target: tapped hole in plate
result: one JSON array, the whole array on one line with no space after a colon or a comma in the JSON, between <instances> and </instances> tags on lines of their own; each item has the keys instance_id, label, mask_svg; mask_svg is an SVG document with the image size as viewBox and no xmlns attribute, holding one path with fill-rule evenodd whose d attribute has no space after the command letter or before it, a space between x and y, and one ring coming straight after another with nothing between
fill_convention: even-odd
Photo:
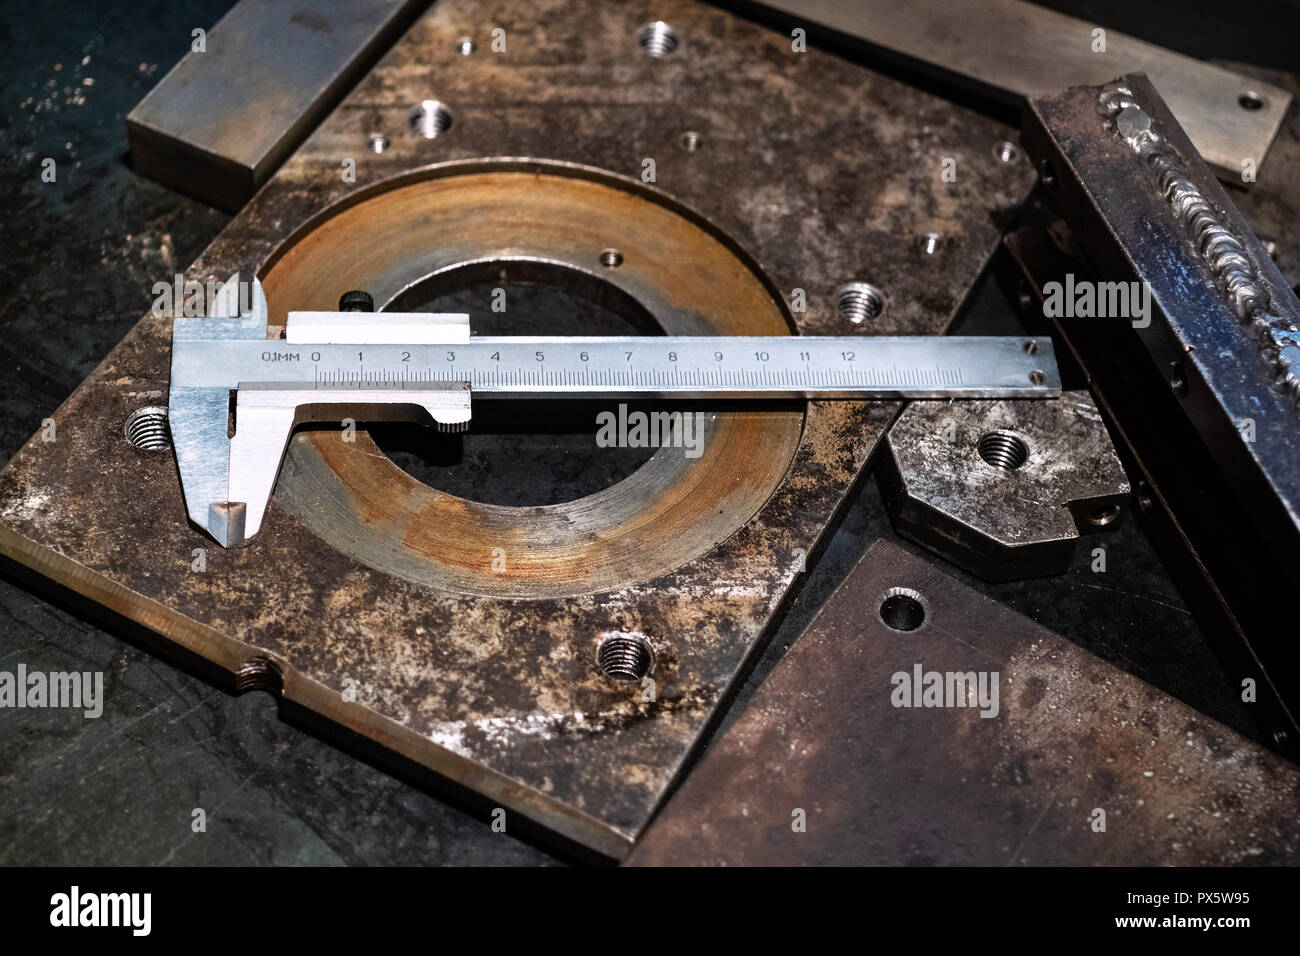
<instances>
[{"instance_id":1,"label":"tapped hole in plate","mask_svg":"<svg viewBox=\"0 0 1300 956\"><path fill-rule=\"evenodd\" d=\"M876 287L864 282L852 282L839 287L834 294L836 308L840 316L855 324L859 324L877 318L882 314L885 304L883 295Z\"/></svg>"},{"instance_id":2,"label":"tapped hole in plate","mask_svg":"<svg viewBox=\"0 0 1300 956\"><path fill-rule=\"evenodd\" d=\"M1113 523L1119 518L1121 511L1121 506L1118 503L1096 509L1088 514L1087 519L1090 525L1100 528L1108 526Z\"/></svg>"},{"instance_id":3,"label":"tapped hole in plate","mask_svg":"<svg viewBox=\"0 0 1300 956\"><path fill-rule=\"evenodd\" d=\"M680 44L678 38L672 27L664 21L655 21L640 28L637 34L637 43L650 57L663 58L675 52Z\"/></svg>"},{"instance_id":4,"label":"tapped hole in plate","mask_svg":"<svg viewBox=\"0 0 1300 956\"><path fill-rule=\"evenodd\" d=\"M1012 163L1019 155L1017 146L1013 143L1009 141L1001 141L994 146L994 156L1002 163L1007 164Z\"/></svg>"},{"instance_id":5,"label":"tapped hole in plate","mask_svg":"<svg viewBox=\"0 0 1300 956\"><path fill-rule=\"evenodd\" d=\"M476 50L476 45L470 37L466 36L460 38L457 42L456 47L456 51L459 55L466 56L472 55Z\"/></svg>"},{"instance_id":6,"label":"tapped hole in plate","mask_svg":"<svg viewBox=\"0 0 1300 956\"><path fill-rule=\"evenodd\" d=\"M599 258L602 265L608 268L618 268L623 262L623 255L616 249L609 248L602 251Z\"/></svg>"},{"instance_id":7,"label":"tapped hole in plate","mask_svg":"<svg viewBox=\"0 0 1300 956\"><path fill-rule=\"evenodd\" d=\"M1029 450L1027 444L1017 435L1007 430L996 430L985 433L978 441L977 450L980 456L987 464L1005 471L1013 471L1022 466L1028 458Z\"/></svg>"},{"instance_id":8,"label":"tapped hole in plate","mask_svg":"<svg viewBox=\"0 0 1300 956\"><path fill-rule=\"evenodd\" d=\"M381 154L390 146L390 140L382 134L376 133L370 135L367 139L367 148L372 152L376 154Z\"/></svg>"},{"instance_id":9,"label":"tapped hole in plate","mask_svg":"<svg viewBox=\"0 0 1300 956\"><path fill-rule=\"evenodd\" d=\"M452 113L446 104L434 99L427 99L411 108L408 119L411 130L426 139L434 139L445 133L451 128L453 121Z\"/></svg>"},{"instance_id":10,"label":"tapped hole in plate","mask_svg":"<svg viewBox=\"0 0 1300 956\"><path fill-rule=\"evenodd\" d=\"M276 694L282 693L283 687L283 674L278 663L266 656L258 656L248 660L242 664L236 676L236 688L241 691L263 690Z\"/></svg>"},{"instance_id":11,"label":"tapped hole in plate","mask_svg":"<svg viewBox=\"0 0 1300 956\"><path fill-rule=\"evenodd\" d=\"M157 406L147 406L136 410L127 417L124 426L124 433L129 443L135 448L146 451L158 451L170 447L171 439L168 423L168 413L166 408Z\"/></svg>"},{"instance_id":12,"label":"tapped hole in plate","mask_svg":"<svg viewBox=\"0 0 1300 956\"><path fill-rule=\"evenodd\" d=\"M641 637L625 635L605 637L600 643L597 654L598 663L603 672L610 678L627 681L641 679L648 675L653 664L654 656L648 641Z\"/></svg>"},{"instance_id":13,"label":"tapped hole in plate","mask_svg":"<svg viewBox=\"0 0 1300 956\"><path fill-rule=\"evenodd\" d=\"M1239 106L1244 110L1252 112L1259 111L1264 107L1265 103L1264 99L1257 93L1252 91L1248 91L1241 94L1238 98Z\"/></svg>"}]
</instances>

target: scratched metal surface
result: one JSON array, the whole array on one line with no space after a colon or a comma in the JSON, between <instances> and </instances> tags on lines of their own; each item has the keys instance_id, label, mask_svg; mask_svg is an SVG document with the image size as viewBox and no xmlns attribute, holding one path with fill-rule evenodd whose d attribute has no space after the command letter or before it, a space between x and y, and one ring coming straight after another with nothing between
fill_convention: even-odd
<instances>
[{"instance_id":1,"label":"scratched metal surface","mask_svg":"<svg viewBox=\"0 0 1300 956\"><path fill-rule=\"evenodd\" d=\"M29 441L0 477L3 548L10 556L235 675L272 660L285 698L573 843L612 858L625 853L765 632L797 573L799 554L812 553L896 405L812 404L792 432L792 410L727 412L716 436L730 450L717 463L735 482L716 504L744 525L674 570L632 571L597 594L516 600L448 593L396 576L344 548L323 547L307 523L274 502L256 545L230 551L209 548L205 573L191 572L192 551L209 543L185 523L171 458L138 452L123 442L120 425L130 411L165 394L169 321L147 315L57 412L58 442ZM847 324L835 314L833 289L850 278L868 278L888 291L888 308L865 332L941 332L999 238L996 219L1022 199L1032 177L1025 164L999 162L992 147L1009 132L996 123L818 51L793 53L787 38L709 7L677 1L656 9L678 29L683 44L672 58L647 57L636 48L639 8L553 2L497 5L492 12L515 52L493 55L476 3L441 3L419 21L200 258L189 274L208 280L252 263L266 266L273 321L289 307L326 307L339 290L317 286L318 303L277 299L285 273L331 227L328 221L284 248L289 234L334 200L358 194L411 167L486 156L533 156L638 175L643 155L659 156L657 187L716 225L776 290L807 288L809 310L786 318L804 332L826 332ZM603 675L594 663L602 633L642 632L655 648L656 701ZM795 437L785 479L745 524L773 450L764 421ZM429 141L408 128L410 105L432 95L451 105L456 119L449 133ZM671 473L650 503L690 515L712 504L688 495L696 470ZM507 548L550 518L535 510L518 510L492 541ZM337 258L331 281L360 286L366 250ZM945 236L941 255L923 258L918 239L931 230ZM941 159L952 155L962 171L955 184L941 181ZM480 51L468 58L455 52L460 35L477 35ZM678 145L686 128L701 132L703 147L690 153ZM361 152L375 131L392 140L382 155ZM355 184L338 175L342 157L358 156ZM404 275L383 274L399 288L420 277L417 260ZM407 544L398 525L392 547Z\"/></svg>"},{"instance_id":2,"label":"scratched metal surface","mask_svg":"<svg viewBox=\"0 0 1300 956\"><path fill-rule=\"evenodd\" d=\"M1291 762L1239 736L886 542L877 542L826 603L800 641L660 812L628 862L634 865L1294 865L1300 858L1300 771ZM904 674L909 689L917 672L979 675L979 693L930 706L913 697L901 707L895 675ZM925 603L924 619L901 631L888 626L877 611L885 596L902 589Z\"/></svg>"},{"instance_id":3,"label":"scratched metal surface","mask_svg":"<svg viewBox=\"0 0 1300 956\"><path fill-rule=\"evenodd\" d=\"M179 668L130 638L21 583L8 567L0 585L0 668L104 669L109 690L103 720L80 720L58 711L0 711L0 859L7 863L178 863L366 862L538 864L550 858L406 781L276 717L273 700L265 693L231 694L190 668ZM4 251L0 349L7 386L0 398L0 458L12 454L94 366L149 305L149 283L192 260L228 218L133 175L123 163L123 115L185 49L193 26L211 26L227 3L85 4L35 6L21 22L0 24L11 57L4 58L0 178L14 204L0 223ZM1062 578L981 587L1085 647L1243 731L1251 727L1243 706L1218 691L1225 680L1171 582L1134 524L1124 523L1106 536L1115 571L1101 579L1081 560ZM867 481L738 697L735 715L869 542L892 533L872 482ZM531 474L501 472L493 477L495 495L556 501L589 487L563 457ZM1015 333L1011 311L988 284L978 293L970 328ZM83 164L55 188L42 187L29 163L42 154ZM484 446L539 454L537 438L484 435ZM86 76L96 81L76 108L59 101ZM198 805L209 810L208 833L192 834L189 813ZM90 70L74 70L84 55Z\"/></svg>"}]
</instances>

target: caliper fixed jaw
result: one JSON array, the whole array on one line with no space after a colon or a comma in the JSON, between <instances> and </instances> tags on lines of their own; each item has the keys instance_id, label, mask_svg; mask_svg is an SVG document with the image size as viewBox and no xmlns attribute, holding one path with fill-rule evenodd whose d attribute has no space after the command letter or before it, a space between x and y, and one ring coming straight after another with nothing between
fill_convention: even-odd
<instances>
[{"instance_id":1,"label":"caliper fixed jaw","mask_svg":"<svg viewBox=\"0 0 1300 956\"><path fill-rule=\"evenodd\" d=\"M174 320L169 420L188 517L225 548L239 546L260 529L292 431L301 423L320 422L410 421L430 425L444 431L464 431L471 419L469 382L268 381L244 381L238 366L227 368L215 358L213 345L244 341L253 358L280 342L268 339L268 308L260 283L253 278L251 306L238 315L238 274L223 285L212 317L179 317ZM285 339L309 350L312 344L369 343L399 333L425 344L458 344L469 340L468 314L386 314L382 323L361 315L330 313L290 313Z\"/></svg>"}]
</instances>

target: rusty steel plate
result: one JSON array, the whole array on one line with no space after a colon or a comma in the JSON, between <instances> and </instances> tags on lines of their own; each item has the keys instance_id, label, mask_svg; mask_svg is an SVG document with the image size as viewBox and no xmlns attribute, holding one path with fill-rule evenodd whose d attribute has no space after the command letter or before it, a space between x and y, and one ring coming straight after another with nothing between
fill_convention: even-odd
<instances>
[{"instance_id":1,"label":"rusty steel plate","mask_svg":"<svg viewBox=\"0 0 1300 956\"><path fill-rule=\"evenodd\" d=\"M0 476L0 551L216 666L233 683L277 689L296 712L346 730L569 843L615 859L627 853L751 658L899 405L854 403L711 409L704 456L688 463L657 453L624 480L579 500L536 507L496 506L439 491L400 471L365 433L346 446L329 432L295 435L262 531L248 546L225 552L187 523L173 456L136 450L122 435L127 415L166 396L171 319L146 316L56 413L57 441L32 438ZM421 18L188 270L190 279L220 281L240 267L262 275L273 313L330 306L341 290L362 287L391 302L452 271L535 260L628 298L666 330L771 334L921 334L943 332L999 240L998 221L1024 197L1033 175L1023 160L1002 161L993 147L1013 135L1005 127L822 51L794 52L790 38L716 9L675 0L655 6L677 44L637 42L643 22L635 7L553 0L542 3L440 3ZM655 700L637 682L613 680L598 665L597 648L611 634L649 642ZM879 290L883 312L856 325L837 309L837 289L856 280ZM619 270L597 268L597 244L633 250ZM194 572L195 549L206 549L206 571Z\"/></svg>"},{"instance_id":2,"label":"rusty steel plate","mask_svg":"<svg viewBox=\"0 0 1300 956\"><path fill-rule=\"evenodd\" d=\"M715 742L656 819L628 861L638 865L1295 865L1300 859L1300 773L1292 764L885 541L871 547L720 741ZM944 706L904 706L917 668L944 675ZM983 706L976 689L983 673L986 692L998 674L997 707ZM954 684L949 696L947 674L971 674L975 683ZM912 613L887 601L916 602Z\"/></svg>"}]
</instances>

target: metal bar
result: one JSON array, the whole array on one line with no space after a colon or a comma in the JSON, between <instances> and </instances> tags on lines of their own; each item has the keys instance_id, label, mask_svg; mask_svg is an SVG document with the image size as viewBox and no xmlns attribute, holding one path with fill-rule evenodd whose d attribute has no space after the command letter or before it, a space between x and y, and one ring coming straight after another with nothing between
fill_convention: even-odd
<instances>
[{"instance_id":1,"label":"metal bar","mask_svg":"<svg viewBox=\"0 0 1300 956\"><path fill-rule=\"evenodd\" d=\"M1140 75L1124 77L1101 88L1083 87L1030 102L1022 135L1027 150L1048 172L1050 199L1071 224L1083 254L1101 279L1139 282L1150 296L1150 316L1145 326L1134 329L1133 344L1148 357L1134 371L1153 368L1177 399L1176 403L1230 479L1249 513L1271 544L1275 558L1293 580L1300 583L1300 460L1295 443L1300 423L1300 379L1300 336L1292 331L1300 320L1300 302L1218 182L1199 161L1186 137L1149 81ZM1115 336L1128 334L1128 323L1113 323Z\"/></svg>"},{"instance_id":2,"label":"metal bar","mask_svg":"<svg viewBox=\"0 0 1300 956\"><path fill-rule=\"evenodd\" d=\"M1097 36L1098 26L1019 0L971 0L941 3L912 0L874 0L869 5L849 0L767 0L761 5L821 25L867 43L893 56L920 62L944 76L1004 98L1033 97L1073 85L1102 83L1121 73L1142 72L1149 74L1205 161L1236 181L1242 182L1243 160L1260 166L1284 118L1292 97L1285 90L1107 29Z\"/></svg>"},{"instance_id":3,"label":"metal bar","mask_svg":"<svg viewBox=\"0 0 1300 956\"><path fill-rule=\"evenodd\" d=\"M478 337L464 344L317 344L262 341L176 339L172 370L172 388L235 388L242 382L290 382L319 389L415 387L434 382L468 382L476 395L485 397L796 398L1050 397L1060 393L1060 383L1050 339L1018 337L518 337Z\"/></svg>"},{"instance_id":4,"label":"metal bar","mask_svg":"<svg viewBox=\"0 0 1300 956\"><path fill-rule=\"evenodd\" d=\"M1143 327L1070 318L1046 309L1085 369L1145 477L1137 497L1168 554L1187 549L1171 563L1185 568L1184 587L1236 678L1257 682L1262 723L1280 748L1295 753L1300 705L1300 652L1277 622L1291 615L1290 596L1300 591L1300 456L1295 449L1299 421L1300 303L1244 219L1194 151L1147 78L1132 75L1101 88L1080 88L1031 102L1021 137L1032 158L1047 172L1045 196L1070 225L1068 242L1077 270L1046 244L1028 248L1018 237L1011 246L1035 283L1076 279L1139 283L1150 296L1150 315Z\"/></svg>"},{"instance_id":5,"label":"metal bar","mask_svg":"<svg viewBox=\"0 0 1300 956\"><path fill-rule=\"evenodd\" d=\"M205 36L195 37L191 50L127 116L127 133L135 171L233 212L241 207L422 9L426 0L316 0L308 4L286 0L245 0L232 8Z\"/></svg>"}]
</instances>

